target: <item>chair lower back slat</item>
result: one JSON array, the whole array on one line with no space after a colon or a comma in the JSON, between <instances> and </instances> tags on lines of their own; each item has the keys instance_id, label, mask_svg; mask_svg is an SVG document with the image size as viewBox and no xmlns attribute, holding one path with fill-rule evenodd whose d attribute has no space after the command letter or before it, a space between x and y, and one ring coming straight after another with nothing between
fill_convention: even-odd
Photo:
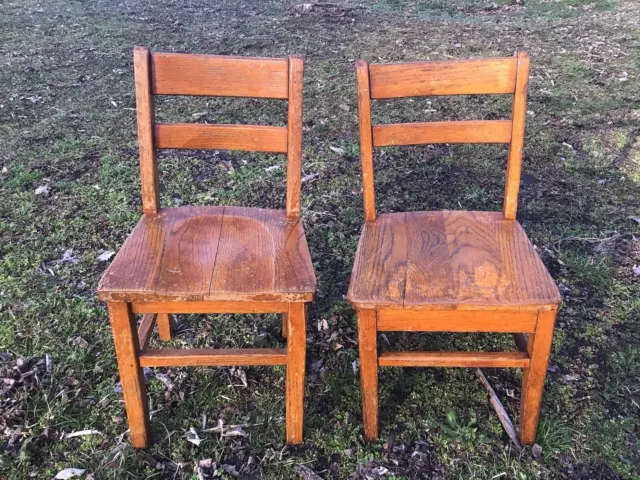
<instances>
[{"instance_id":1,"label":"chair lower back slat","mask_svg":"<svg viewBox=\"0 0 640 480\"><path fill-rule=\"evenodd\" d=\"M246 125L176 124L155 124L154 129L154 139L155 147L161 149L217 149L240 150L283 153L287 153L287 127Z\"/></svg>"},{"instance_id":2,"label":"chair lower back slat","mask_svg":"<svg viewBox=\"0 0 640 480\"><path fill-rule=\"evenodd\" d=\"M487 121L459 121L425 122L379 125L373 126L373 147L446 143L509 143L511 138L512 122L508 120L491 120Z\"/></svg>"}]
</instances>

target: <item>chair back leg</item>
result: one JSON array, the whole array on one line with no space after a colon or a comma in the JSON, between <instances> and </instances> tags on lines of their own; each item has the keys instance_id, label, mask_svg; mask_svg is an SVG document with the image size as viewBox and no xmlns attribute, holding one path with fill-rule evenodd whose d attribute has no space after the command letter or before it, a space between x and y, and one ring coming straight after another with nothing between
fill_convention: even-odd
<instances>
[{"instance_id":1,"label":"chair back leg","mask_svg":"<svg viewBox=\"0 0 640 480\"><path fill-rule=\"evenodd\" d=\"M171 315L167 313L163 313L161 314L157 314L157 318L158 330L159 336L162 341L170 341L173 335L174 328L173 319Z\"/></svg>"}]
</instances>

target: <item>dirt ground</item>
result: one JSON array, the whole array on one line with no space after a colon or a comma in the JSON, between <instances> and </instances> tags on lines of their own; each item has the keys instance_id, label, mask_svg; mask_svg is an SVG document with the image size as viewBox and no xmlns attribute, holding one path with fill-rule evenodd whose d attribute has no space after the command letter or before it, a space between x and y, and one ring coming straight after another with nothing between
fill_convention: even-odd
<instances>
[{"instance_id":1,"label":"dirt ground","mask_svg":"<svg viewBox=\"0 0 640 480\"><path fill-rule=\"evenodd\" d=\"M293 1L119 0L9 0L0 3L0 479L50 479L66 468L84 469L83 478L207 479L211 478L640 479L640 4L634 0L450 0L335 0L334 6L292 9ZM382 369L380 376L381 437L371 444L362 438L355 313L344 299L362 218L354 63L358 57L380 62L508 56L519 50L529 51L532 61L523 179L518 216L563 294L545 393L538 442L542 453L513 450L472 369ZM105 305L95 297L97 281L141 214L132 69L133 45L164 51L281 57L296 53L305 56L304 110L303 218L321 292L309 311L304 445L289 448L284 442L284 368L245 368L155 369L147 371L154 445L145 451L131 449ZM375 155L379 211L455 209L500 210L507 152L500 146L442 145L383 149ZM163 206L220 204L284 208L284 156L235 152L168 152L160 155ZM277 316L190 316L180 316L174 347L283 345ZM280 101L181 98L162 99L157 107L160 120L284 125L287 107ZM440 97L375 103L374 122L502 118L509 113L509 98ZM494 350L515 348L507 335L392 334L379 337L381 348ZM485 373L516 422L521 383L519 371L486 369Z\"/></svg>"}]
</instances>

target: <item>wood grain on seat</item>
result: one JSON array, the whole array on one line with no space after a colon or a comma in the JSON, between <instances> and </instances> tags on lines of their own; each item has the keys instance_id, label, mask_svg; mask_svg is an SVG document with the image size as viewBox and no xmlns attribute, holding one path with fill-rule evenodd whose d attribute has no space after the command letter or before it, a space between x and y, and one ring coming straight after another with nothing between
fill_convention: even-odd
<instances>
[{"instance_id":1,"label":"wood grain on seat","mask_svg":"<svg viewBox=\"0 0 640 480\"><path fill-rule=\"evenodd\" d=\"M132 302L169 300L174 301L311 301L315 290L315 277L302 226L298 218L288 219L285 211L252 208L215 206L211 207L186 207L161 209L158 213L144 215L127 240L102 278L98 290L101 299Z\"/></svg>"},{"instance_id":2,"label":"wood grain on seat","mask_svg":"<svg viewBox=\"0 0 640 480\"><path fill-rule=\"evenodd\" d=\"M443 211L439 212L414 212L379 215L375 222L365 223L356 255L348 296L351 303L357 308L454 309L486 307L493 309L536 308L546 305L557 305L560 300L559 292L520 225L515 220L505 220L500 212Z\"/></svg>"}]
</instances>

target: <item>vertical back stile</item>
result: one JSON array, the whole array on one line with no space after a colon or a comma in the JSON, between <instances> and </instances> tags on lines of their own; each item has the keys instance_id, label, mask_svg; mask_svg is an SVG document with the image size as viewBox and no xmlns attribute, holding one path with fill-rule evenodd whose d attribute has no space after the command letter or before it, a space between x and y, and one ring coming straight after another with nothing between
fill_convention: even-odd
<instances>
[{"instance_id":1,"label":"vertical back stile","mask_svg":"<svg viewBox=\"0 0 640 480\"><path fill-rule=\"evenodd\" d=\"M137 115L138 139L142 193L143 213L148 214L157 213L160 207L159 196L159 183L156 153L153 138L154 106L151 88L150 53L148 48L142 47L134 47L134 69Z\"/></svg>"},{"instance_id":2,"label":"vertical back stile","mask_svg":"<svg viewBox=\"0 0 640 480\"><path fill-rule=\"evenodd\" d=\"M529 68L530 62L528 54L524 52L520 52L517 57L516 83L513 100L512 117L512 131L507 164L503 210L504 217L511 220L515 219L517 210L521 171L524 140L527 92L529 75Z\"/></svg>"},{"instance_id":3,"label":"vertical back stile","mask_svg":"<svg viewBox=\"0 0 640 480\"><path fill-rule=\"evenodd\" d=\"M301 208L301 173L302 151L302 125L303 103L303 61L301 57L293 57L289 58L288 109L287 136L287 178L286 211L288 217L299 217Z\"/></svg>"},{"instance_id":4,"label":"vertical back stile","mask_svg":"<svg viewBox=\"0 0 640 480\"><path fill-rule=\"evenodd\" d=\"M373 146L371 116L371 101L370 90L369 67L368 62L364 60L357 60L356 65L360 139L360 148L363 190L365 222L372 222L376 220L375 203L374 175L373 164Z\"/></svg>"}]
</instances>

